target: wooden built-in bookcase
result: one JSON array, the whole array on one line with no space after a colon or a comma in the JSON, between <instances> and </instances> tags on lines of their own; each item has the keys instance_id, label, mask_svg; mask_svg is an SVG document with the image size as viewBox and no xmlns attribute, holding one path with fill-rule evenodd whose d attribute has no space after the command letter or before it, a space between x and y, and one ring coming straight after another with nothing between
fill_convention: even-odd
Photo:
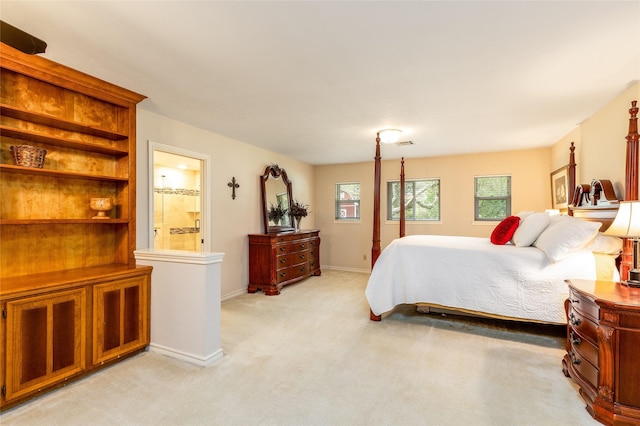
<instances>
[{"instance_id":1,"label":"wooden built-in bookcase","mask_svg":"<svg viewBox=\"0 0 640 426\"><path fill-rule=\"evenodd\" d=\"M136 155L136 105L145 97L35 55L28 55L0 43L0 299L2 318L0 329L0 405L4 409L101 366L144 349L149 344L149 304L151 267L136 267L133 253L136 245ZM31 145L47 150L42 169L14 164L10 146ZM112 198L114 206L106 219L92 219L97 213L90 208L90 198Z\"/></svg>"}]
</instances>

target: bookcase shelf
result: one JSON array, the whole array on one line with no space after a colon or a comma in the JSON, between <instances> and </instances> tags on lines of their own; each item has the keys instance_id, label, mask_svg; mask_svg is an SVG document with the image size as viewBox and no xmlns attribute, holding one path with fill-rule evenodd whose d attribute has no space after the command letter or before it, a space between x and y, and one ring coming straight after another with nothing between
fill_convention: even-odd
<instances>
[{"instance_id":1,"label":"bookcase shelf","mask_svg":"<svg viewBox=\"0 0 640 426\"><path fill-rule=\"evenodd\" d=\"M130 180L125 177L98 175L87 173L72 172L57 170L53 170L27 167L5 164L0 164L0 173L9 172L9 173L26 174L46 176L53 178L63 178L82 179L95 180L119 182L127 182Z\"/></svg>"},{"instance_id":2,"label":"bookcase shelf","mask_svg":"<svg viewBox=\"0 0 640 426\"><path fill-rule=\"evenodd\" d=\"M101 129L58 118L54 116L44 114L28 110L14 106L0 103L0 113L2 116L14 118L22 121L35 123L73 132L96 136L115 141L128 139L128 135L126 134Z\"/></svg>"}]
</instances>

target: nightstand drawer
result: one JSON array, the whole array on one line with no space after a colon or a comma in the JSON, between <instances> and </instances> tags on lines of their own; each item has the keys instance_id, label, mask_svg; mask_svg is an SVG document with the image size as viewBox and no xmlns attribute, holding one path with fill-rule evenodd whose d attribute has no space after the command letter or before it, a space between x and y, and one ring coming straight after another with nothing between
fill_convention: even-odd
<instances>
[{"instance_id":1,"label":"nightstand drawer","mask_svg":"<svg viewBox=\"0 0 640 426\"><path fill-rule=\"evenodd\" d=\"M599 307L591 300L585 297L579 293L572 289L570 293L569 299L573 307L583 315L590 317L593 321L598 322L599 320Z\"/></svg>"},{"instance_id":2,"label":"nightstand drawer","mask_svg":"<svg viewBox=\"0 0 640 426\"><path fill-rule=\"evenodd\" d=\"M574 330L578 331L580 335L591 341L595 345L597 346L597 325L589 317L585 316L574 307L576 306L572 303L569 310L569 314L568 318L569 322L569 326Z\"/></svg>"},{"instance_id":3,"label":"nightstand drawer","mask_svg":"<svg viewBox=\"0 0 640 426\"><path fill-rule=\"evenodd\" d=\"M597 389L598 377L598 369L594 366L577 351L570 351L568 355L574 368L582 378L590 384L594 390Z\"/></svg>"},{"instance_id":4,"label":"nightstand drawer","mask_svg":"<svg viewBox=\"0 0 640 426\"><path fill-rule=\"evenodd\" d=\"M598 366L598 347L582 336L578 331L574 329L570 329L569 333L569 337L572 351L577 353L583 358L590 362L594 366Z\"/></svg>"}]
</instances>

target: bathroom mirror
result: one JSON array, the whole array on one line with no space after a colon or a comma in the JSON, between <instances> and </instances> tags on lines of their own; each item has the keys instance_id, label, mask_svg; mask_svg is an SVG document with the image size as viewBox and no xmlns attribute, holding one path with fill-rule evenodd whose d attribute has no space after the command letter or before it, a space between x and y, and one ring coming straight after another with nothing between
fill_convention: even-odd
<instances>
[{"instance_id":1,"label":"bathroom mirror","mask_svg":"<svg viewBox=\"0 0 640 426\"><path fill-rule=\"evenodd\" d=\"M276 164L267 166L263 174L260 178L262 195L262 202L263 228L265 233L273 233L290 231L294 230L289 212L291 208L292 198L292 185L287 175L286 171Z\"/></svg>"}]
</instances>

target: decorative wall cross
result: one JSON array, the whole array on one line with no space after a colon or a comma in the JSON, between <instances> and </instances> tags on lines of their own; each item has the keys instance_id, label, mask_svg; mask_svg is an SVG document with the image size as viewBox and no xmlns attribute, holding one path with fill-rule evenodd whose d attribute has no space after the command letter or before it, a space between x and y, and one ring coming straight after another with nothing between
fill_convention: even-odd
<instances>
[{"instance_id":1,"label":"decorative wall cross","mask_svg":"<svg viewBox=\"0 0 640 426\"><path fill-rule=\"evenodd\" d=\"M235 201L236 195L236 191L235 193L236 188L239 188L240 186L236 181L235 177L232 177L232 178L231 182L227 183L228 187L232 188L232 199L234 199Z\"/></svg>"}]
</instances>

